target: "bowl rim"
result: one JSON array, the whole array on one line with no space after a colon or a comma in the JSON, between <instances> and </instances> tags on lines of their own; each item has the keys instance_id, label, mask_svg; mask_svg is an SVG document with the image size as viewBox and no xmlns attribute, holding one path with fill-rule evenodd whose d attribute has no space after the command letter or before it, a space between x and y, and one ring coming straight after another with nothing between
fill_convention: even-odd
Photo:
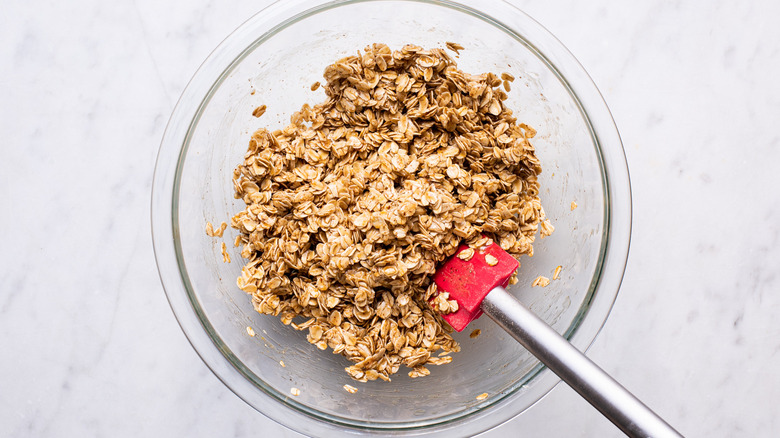
<instances>
[{"instance_id":1,"label":"bowl rim","mask_svg":"<svg viewBox=\"0 0 780 438\"><path fill-rule=\"evenodd\" d=\"M151 215L154 250L161 281L174 314L186 337L206 365L229 389L255 409L288 428L309 434L328 432L359 434L368 432L396 435L479 433L499 425L518 415L543 398L561 380L540 363L503 396L490 398L471 409L424 422L390 423L359 422L320 413L256 381L253 373L240 363L216 334L201 311L197 297L192 293L180 249L177 223L178 185L192 130L214 92L233 69L249 52L284 28L316 13L343 6L389 0L278 0L251 17L226 38L201 65L183 92L172 113L161 142L153 179ZM626 266L631 236L631 193L628 169L620 137L611 114L601 94L584 69L563 44L537 22L513 5L501 0L484 0L477 9L455 0L395 0L446 7L468 14L499 28L533 51L558 78L578 105L581 115L589 128L600 162L605 201L605 206L600 258L586 299L565 335L574 346L586 352L605 323L617 296ZM516 29L537 35L531 42ZM532 392L531 401L519 399L519 394ZM604 153L604 145L612 148L610 153Z\"/></svg>"}]
</instances>

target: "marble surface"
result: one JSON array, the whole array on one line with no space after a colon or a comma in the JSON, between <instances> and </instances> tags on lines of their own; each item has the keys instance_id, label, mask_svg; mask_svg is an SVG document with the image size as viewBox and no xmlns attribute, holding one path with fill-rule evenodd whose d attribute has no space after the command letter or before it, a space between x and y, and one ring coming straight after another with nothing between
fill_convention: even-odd
<instances>
[{"instance_id":1,"label":"marble surface","mask_svg":"<svg viewBox=\"0 0 780 438\"><path fill-rule=\"evenodd\" d=\"M0 200L3 249L0 254L0 436L233 436L299 436L257 413L225 388L199 359L176 324L159 282L151 244L149 213L151 181L157 148L174 103L198 65L225 36L268 1L146 0L31 2L9 0L0 16ZM672 1L620 2L612 1L534 0L515 2L549 29L576 55L601 89L622 134L633 181L634 224L632 248L623 286L611 316L588 355L687 436L778 436L777 402L780 398L780 240L780 135L776 129L780 108L780 35L778 2ZM620 436L616 429L563 384L517 419L483 435L491 438L515 436L561 437Z\"/></svg>"}]
</instances>

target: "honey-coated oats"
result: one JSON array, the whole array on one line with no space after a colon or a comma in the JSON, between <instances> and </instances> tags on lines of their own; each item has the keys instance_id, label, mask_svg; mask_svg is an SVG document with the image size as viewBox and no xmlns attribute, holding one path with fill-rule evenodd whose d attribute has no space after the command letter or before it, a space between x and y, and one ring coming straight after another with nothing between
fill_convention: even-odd
<instances>
[{"instance_id":1,"label":"honey-coated oats","mask_svg":"<svg viewBox=\"0 0 780 438\"><path fill-rule=\"evenodd\" d=\"M280 130L259 129L253 134L243 161L234 171L235 196L244 200L246 208L231 219L231 226L237 229L246 263L236 284L252 296L253 307L260 313L278 316L283 323L307 332L307 340L321 349L342 355L354 363L345 370L356 381L387 380L404 365L412 378L430 374L427 366L449 363L460 348L438 313L457 311L457 303L444 293L438 295L431 277L438 265L453 254L462 242L478 249L492 240L514 256L532 255L535 233L542 227L543 236L553 232L540 204L537 176L542 170L530 140L536 130L518 121L504 104L507 94L498 87L515 78L508 74L464 74L445 51L408 45L397 51L376 43L355 55L346 57L325 68L323 87L328 100L313 107L307 104L291 116L291 124ZM463 47L447 43L453 51Z\"/></svg>"}]
</instances>

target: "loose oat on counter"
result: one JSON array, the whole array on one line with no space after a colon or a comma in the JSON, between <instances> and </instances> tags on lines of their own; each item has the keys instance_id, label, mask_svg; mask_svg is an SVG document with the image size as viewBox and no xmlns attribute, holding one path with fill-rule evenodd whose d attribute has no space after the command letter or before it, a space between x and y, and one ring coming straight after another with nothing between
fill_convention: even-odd
<instances>
[{"instance_id":1,"label":"loose oat on counter","mask_svg":"<svg viewBox=\"0 0 780 438\"><path fill-rule=\"evenodd\" d=\"M323 88L328 100L312 107L306 104L292 116L290 125L280 130L260 129L253 134L244 161L234 171L235 194L247 207L231 219L231 226L239 230L243 257L248 259L236 284L250 295L256 311L276 316L295 329L308 331L307 340L322 350L330 349L354 363L345 370L355 380L389 379L403 364L413 378L430 374L427 366L449 363L460 347L437 312L455 307L446 297L427 303L436 291L431 278L438 264L451 256L462 242L478 250L487 235L515 257L533 254L534 235L543 226L543 236L553 231L542 210L537 177L542 170L531 143L535 130L519 121L504 104L503 79L492 73L465 74L443 49L427 49L409 45L395 51L380 43L325 67ZM454 51L462 46L447 44Z\"/></svg>"}]
</instances>

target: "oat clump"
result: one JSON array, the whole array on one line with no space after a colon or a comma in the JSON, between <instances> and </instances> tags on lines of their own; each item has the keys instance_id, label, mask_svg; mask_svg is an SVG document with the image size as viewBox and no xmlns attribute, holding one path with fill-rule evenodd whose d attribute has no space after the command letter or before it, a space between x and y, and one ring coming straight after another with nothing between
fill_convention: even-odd
<instances>
[{"instance_id":1,"label":"oat clump","mask_svg":"<svg viewBox=\"0 0 780 438\"><path fill-rule=\"evenodd\" d=\"M305 103L283 130L260 129L253 134L244 161L234 170L235 195L246 203L246 209L234 216L230 224L240 232L241 255L248 260L236 284L252 296L253 305L259 313L280 316L283 323L308 332L307 340L322 350L329 348L354 363L345 370L356 380L388 379L404 364L413 378L430 374L426 366L448 363L460 347L437 312L458 309L444 298L428 303L436 292L431 278L438 265L454 253L461 242L476 243L486 234L514 256L533 253L534 236L545 218L538 195L541 167L530 142L535 130L517 120L504 104L507 94L499 88L503 79L492 73L464 74L444 49L429 49L408 45L394 52L387 45L375 44L356 54L339 60L324 70L326 101L312 107Z\"/></svg>"}]
</instances>

